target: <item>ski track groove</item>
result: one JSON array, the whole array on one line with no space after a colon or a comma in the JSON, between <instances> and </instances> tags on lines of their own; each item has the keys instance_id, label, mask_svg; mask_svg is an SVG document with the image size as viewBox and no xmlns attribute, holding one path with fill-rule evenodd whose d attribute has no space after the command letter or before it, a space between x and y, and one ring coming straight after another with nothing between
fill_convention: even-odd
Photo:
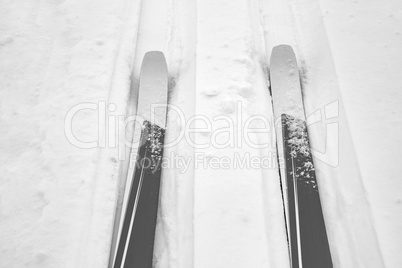
<instances>
[{"instance_id":1,"label":"ski track groove","mask_svg":"<svg viewBox=\"0 0 402 268\"><path fill-rule=\"evenodd\" d=\"M326 88L328 81L336 81L336 73L329 44L326 35L325 27L321 17L321 12L318 1L292 0L281 1L277 0L263 0L264 17L271 21L264 24L268 58L273 47L280 44L285 43L292 45L298 59L306 114L309 115L335 100L340 102L339 114L341 146L340 159L344 159L343 166L333 168L320 161L315 161L320 190L322 194L323 212L326 219L327 231L331 247L333 261L335 267L366 267L374 265L376 267L384 267L382 254L379 248L378 240L371 213L357 161L345 113L342 105L339 87L336 82L330 86L330 91ZM320 124L309 126L310 137L312 148L319 148L322 143L322 132ZM355 202L354 206L347 211L338 211L336 203L340 201L348 203ZM362 218L366 218L367 224L363 233L361 226L352 220L357 214L361 214ZM356 185L350 189L361 189L360 197L355 197L346 186L349 182ZM309 81L311 77L307 71L315 73L315 81ZM324 94L317 90L324 88L328 91ZM343 153L341 148L346 148L351 153ZM344 217L344 222L339 227L339 221ZM311 17L316 26L313 31ZM354 180L342 182L349 177ZM346 245L347 250L337 245ZM306 17L310 21L303 21ZM366 239L372 242L367 243ZM350 214L345 217L345 213Z\"/></svg>"},{"instance_id":2,"label":"ski track groove","mask_svg":"<svg viewBox=\"0 0 402 268\"><path fill-rule=\"evenodd\" d=\"M186 18L186 12L192 9L191 5L182 0L167 1L162 4L156 0L142 0L141 10L136 37L136 45L133 51L134 62L132 66L131 82L128 101L125 107L126 114L131 115L136 113L136 101L138 94L140 68L143 56L149 50L159 50L165 53L168 62L169 72L169 79L170 103L183 102L184 98L195 94L188 94L188 88L180 88L180 84L189 85L187 81L181 82L181 71L188 72L185 65L183 68L183 50L191 50L191 41L189 36L188 24L182 28L176 20ZM156 232L154 258L156 267L187 267L192 266L193 245L190 233L192 229L192 218L187 216L188 212L183 212L180 207L185 206L185 211L192 211L191 202L189 202L188 193L191 193L191 185L186 184L191 175L191 171L184 175L175 170L172 174L162 173L160 198L165 200L159 205L157 227ZM119 166L119 177L123 184L126 177L126 195L131 182L130 169L126 160ZM171 202L175 205L170 207L164 205ZM172 152L178 153L178 148L172 148ZM193 113L185 107L184 112ZM177 51L177 46L181 47L181 51ZM122 212L124 213L125 207L124 201ZM136 155L135 148L131 155ZM130 129L128 135L134 134ZM180 189L185 188L184 194ZM111 94L116 94L112 89ZM179 12L178 8L185 12ZM154 22L159 20L156 26ZM184 48L182 42L186 43ZM179 39L184 37L184 41ZM156 10L150 7L158 8Z\"/></svg>"},{"instance_id":3,"label":"ski track groove","mask_svg":"<svg viewBox=\"0 0 402 268\"><path fill-rule=\"evenodd\" d=\"M263 200L263 213L265 221L265 233L268 249L267 253L269 265L273 267L289 267L285 224L285 219L283 216L283 204L280 183L279 170L277 166L273 166L269 170L261 169L262 184L261 193ZM266 41L264 37L263 9L261 0L256 2L248 0L249 18L251 25L254 44L253 46L256 54L255 59L258 70L257 75L261 81L262 85L260 86L262 91L263 97L253 100L258 104L267 107L266 112L267 118L274 119L273 113L272 100L269 90L269 86L268 63L266 49ZM271 145L269 149L259 149L260 158L270 155L276 155L275 125L270 126L271 132L265 137ZM278 242L277 233L283 233ZM261 135L259 139L261 143L263 141ZM272 125L276 121L271 121Z\"/></svg>"},{"instance_id":4,"label":"ski track groove","mask_svg":"<svg viewBox=\"0 0 402 268\"><path fill-rule=\"evenodd\" d=\"M141 18L141 7L144 0L139 0L134 13L139 14L135 24L126 26L125 33L125 37L129 39L125 42L125 46L129 46L129 56L130 62L126 62L128 69L125 77L128 83L125 88L126 92L124 92L125 99L121 101L122 105L121 110L128 117L133 111L129 109L133 105L129 105L131 97L132 71L134 64L138 38L138 33L140 28ZM117 181L117 187L116 193L117 193L115 213L113 228L117 232L112 234L111 241L111 246L109 260L109 265L112 265L113 258L110 256L114 255L116 248L116 244L118 240L118 228L115 226L120 226L121 222L121 214L124 213L123 206L118 206L123 203L123 194L121 190L122 185L126 185L127 177L127 161L122 161L118 164ZM111 87L110 95L107 103L115 103L110 99L116 98L117 93L112 92L114 87ZM131 152L131 150L125 148L124 159L128 159ZM127 14L128 19L134 21L135 16L133 16L132 12L128 11ZM133 25L135 27L131 37L130 34ZM116 53L117 57L122 49ZM125 129L120 129L121 132L125 132ZM117 157L121 156L120 150ZM127 0L127 4L131 0ZM118 72L116 75L120 75Z\"/></svg>"},{"instance_id":5,"label":"ski track groove","mask_svg":"<svg viewBox=\"0 0 402 268\"><path fill-rule=\"evenodd\" d=\"M192 236L193 208L193 181L194 171L192 167L183 173L174 168L165 170L162 177L161 186L161 201L158 213L157 239L158 243L155 249L156 267L193 267L193 240ZM194 102L194 81L195 75L190 63L194 61L195 47L195 25L191 20L191 14L195 13L194 1L172 0L169 3L169 23L167 37L167 47L166 51L169 68L169 104L177 106L187 115L193 114ZM173 154L188 157L193 157L193 151L183 140L172 147L165 148L165 155L169 156ZM167 141L178 134L182 125L176 123L174 112L168 115L168 124Z\"/></svg>"},{"instance_id":6,"label":"ski track groove","mask_svg":"<svg viewBox=\"0 0 402 268\"><path fill-rule=\"evenodd\" d=\"M106 226L103 231L107 232L107 228L113 229L114 217L111 218L109 224L106 224L100 208L111 204L105 204L105 199L114 204L117 200L116 192L105 189L105 186L110 184L119 180L118 176L120 168L110 166L110 159L120 155L114 150L111 151L99 149L97 172L93 180L94 185L93 196L89 212L94 214L90 217L86 238L82 248L86 248L90 250L89 254L83 256L79 259L81 264L76 267L101 267L103 263L108 263L109 258L110 244L105 245L99 242L94 226ZM125 0L125 10L124 21L129 22L124 25L119 38L120 42L118 48L115 53L115 58L111 75L108 95L106 100L108 104L115 103L118 111L123 112L122 107L128 94L129 85L124 82L122 86L118 81L128 81L132 63L125 61L125 54L129 51L135 51L138 28L139 28L139 20L135 23L135 17L131 14L139 14L138 10L140 10L142 1L140 0L136 3L129 0ZM106 241L112 241L112 232L105 236L110 238ZM115 215L115 205L109 208L114 212L110 215ZM112 169L105 172L106 166ZM119 73L123 69L126 73ZM99 186L100 183L104 183L106 185ZM118 190L118 184L117 187L110 187ZM134 30L131 34L132 28L134 25ZM99 259L99 255L104 257ZM134 56L128 56L133 59ZM118 104L122 104L119 108ZM81 252L86 252L82 249ZM118 66L124 68L117 68Z\"/></svg>"}]
</instances>

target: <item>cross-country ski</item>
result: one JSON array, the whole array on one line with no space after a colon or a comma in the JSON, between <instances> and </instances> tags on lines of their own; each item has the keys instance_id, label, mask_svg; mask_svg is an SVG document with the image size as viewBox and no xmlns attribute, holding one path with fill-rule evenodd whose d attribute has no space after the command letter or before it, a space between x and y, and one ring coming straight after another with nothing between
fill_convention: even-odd
<instances>
[{"instance_id":1,"label":"cross-country ski","mask_svg":"<svg viewBox=\"0 0 402 268\"><path fill-rule=\"evenodd\" d=\"M270 72L271 90L273 98L274 114L281 122L277 129L279 133L278 138L278 155L284 159L284 165L281 170L282 186L285 204L287 227L292 268L307 267L311 268L332 267L331 255L323 215L319 192L306 124L300 82L299 71L293 49L287 45L281 45L274 48L271 55Z\"/></svg>"},{"instance_id":2,"label":"cross-country ski","mask_svg":"<svg viewBox=\"0 0 402 268\"><path fill-rule=\"evenodd\" d=\"M260 0L73 0L23 1L2 0L0 6L0 268L276 268L373 268L402 267L402 178L402 104L402 76L399 71L402 60L402 1Z\"/></svg>"},{"instance_id":3,"label":"cross-country ski","mask_svg":"<svg viewBox=\"0 0 402 268\"><path fill-rule=\"evenodd\" d=\"M138 145L138 151L134 165L132 177L129 193L121 231L116 233L119 239L117 245L117 249L112 248L111 257L114 268L144 267L152 267L155 232L159 200L160 182L162 171L161 165L162 163L164 139L165 135L168 86L168 76L166 62L163 53L159 52L148 52L144 57L141 70L137 116L137 124L142 124L141 133ZM153 106L158 105L158 110ZM116 217L121 217L121 215L116 215ZM118 225L114 227L117 229Z\"/></svg>"}]
</instances>

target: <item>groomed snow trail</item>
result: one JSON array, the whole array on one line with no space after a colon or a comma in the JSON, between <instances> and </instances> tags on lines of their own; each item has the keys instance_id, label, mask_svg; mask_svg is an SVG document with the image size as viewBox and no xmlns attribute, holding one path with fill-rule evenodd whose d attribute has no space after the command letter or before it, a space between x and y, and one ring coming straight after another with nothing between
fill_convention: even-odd
<instances>
[{"instance_id":1,"label":"groomed snow trail","mask_svg":"<svg viewBox=\"0 0 402 268\"><path fill-rule=\"evenodd\" d=\"M1 159L3 164L0 170L0 267L25 267L106 267L108 262L116 204L122 201L122 186L129 173L128 151L121 150L124 140L117 141L118 133L132 134L130 128L118 123L118 117L134 115L140 67L143 55L150 50L162 50L167 57L170 76L170 102L176 109L169 110L167 142L175 140L185 128L198 128L200 133L191 133L165 149L165 154L171 159L177 157L187 161L186 168L181 169L177 162L163 172L154 258L156 267L186 268L223 267L289 267L288 253L275 147L274 123L267 79L267 65L272 47L286 42L295 48L300 66L307 114L311 114L309 130L312 144L321 160L315 162L329 238L335 267L384 267L382 258L348 128L334 66L318 1L296 0L135 0L100 0L20 1L2 0L0 12L0 87ZM243 165L242 159L266 160L266 168ZM69 128L82 145L73 144L66 137ZM88 105L71 118L70 109L82 104ZM329 141L327 132L339 128ZM241 132L247 127L258 130L250 133ZM81 148L94 141L96 145L89 149ZM258 145L267 144L262 150Z\"/></svg>"}]
</instances>

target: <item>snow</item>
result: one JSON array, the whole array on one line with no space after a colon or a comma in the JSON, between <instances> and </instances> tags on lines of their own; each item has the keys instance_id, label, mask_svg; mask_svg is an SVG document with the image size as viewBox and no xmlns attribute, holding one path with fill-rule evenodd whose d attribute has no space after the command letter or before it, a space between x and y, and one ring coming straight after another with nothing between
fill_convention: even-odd
<instances>
[{"instance_id":1,"label":"snow","mask_svg":"<svg viewBox=\"0 0 402 268\"><path fill-rule=\"evenodd\" d=\"M113 131L133 135L117 118L134 114L141 60L146 51L159 50L165 52L170 73L169 102L180 110L169 109L167 140L175 140L183 128L201 128L197 133L189 133L172 146L165 148L164 154L181 159L187 168L168 168L163 173L154 258L156 267L289 267L278 167L259 169L258 159L276 159L274 127L267 70L270 52L275 45L286 43L294 47L299 64L309 132L333 260L335 267L402 267L402 259L399 255L402 236L399 226L402 218L400 169L401 93L401 77L398 72L400 59L402 6L399 0L381 1L277 0L250 1L240 0L175 0L111 1L107 0L21 1L1 0L0 5L0 152L0 267L105 267L108 262L116 204L122 202L122 191L129 169L130 150L124 148L124 141L114 139ZM247 168L235 167L238 157L246 157L255 164ZM71 134L79 141L90 148L79 148L71 143ZM245 125L260 130L242 137ZM69 110L85 107L72 117ZM192 147L190 141L208 146ZM188 124L195 114L203 116ZM71 133L67 119L73 120ZM270 145L262 148L256 143Z\"/></svg>"},{"instance_id":2,"label":"snow","mask_svg":"<svg viewBox=\"0 0 402 268\"><path fill-rule=\"evenodd\" d=\"M402 236L400 227L402 219L401 195L402 183L400 176L402 171L400 163L402 159L400 151L402 142L400 134L402 130L402 109L400 104L402 99L402 78L399 71L402 58L402 37L400 33L402 22L402 2L397 0L383 2L375 1L325 1L320 1L323 17L328 34L339 83L347 114L367 197L371 207L379 242L386 267L402 267L402 259L400 255Z\"/></svg>"},{"instance_id":3,"label":"snow","mask_svg":"<svg viewBox=\"0 0 402 268\"><path fill-rule=\"evenodd\" d=\"M233 165L236 155L244 156L248 152L251 158L263 156L275 151L275 146L259 149L251 143L244 142L234 147L219 148L213 144L221 144L230 138L223 133L214 137L213 133L219 129L228 127L228 121L233 120L237 129L254 115L263 115L269 119L272 113L263 66L259 63L264 60L265 49L259 16L252 16L258 7L250 6L247 1L238 0L236 1L197 1L197 8L196 94L196 113L206 116L211 125L211 130L206 133L195 133L196 144L210 144L205 148L196 148L195 153L211 162L220 159L228 158ZM206 166L202 166L195 170L194 195L194 267L284 267L288 266L288 258L285 229L278 173L276 169L232 168L228 169L216 168L211 164ZM269 141L269 133L254 133L249 137L253 141L257 141L261 144ZM247 85L249 88L246 96L233 85ZM245 140L244 132L234 131L234 140ZM204 92L213 87L218 93L212 96L205 96ZM223 114L227 116L227 120L213 120ZM196 122L196 127L204 129L204 122ZM255 121L257 127L263 127L260 122Z\"/></svg>"},{"instance_id":4,"label":"snow","mask_svg":"<svg viewBox=\"0 0 402 268\"><path fill-rule=\"evenodd\" d=\"M116 154L102 153L110 150L100 148L84 149L75 147L66 139L64 125L69 110L81 103L114 102L110 93L111 83L123 88L129 86L128 75L121 74L125 79L113 82L117 51L122 44L120 37L126 16L123 1L99 1L95 2L70 1L62 2L2 1L0 34L13 42L4 42L0 49L1 97L1 157L2 161L0 194L1 198L1 254L0 267L82 267L93 248L88 238L94 232L107 255L115 193L115 181L117 166ZM73 132L80 141L98 141L98 112L88 109L77 113L73 121ZM102 183L108 194L102 196L102 202L95 203L97 184ZM96 222L96 213L101 213L103 219L95 230L91 230L91 223ZM118 106L117 114L126 108Z\"/></svg>"}]
</instances>

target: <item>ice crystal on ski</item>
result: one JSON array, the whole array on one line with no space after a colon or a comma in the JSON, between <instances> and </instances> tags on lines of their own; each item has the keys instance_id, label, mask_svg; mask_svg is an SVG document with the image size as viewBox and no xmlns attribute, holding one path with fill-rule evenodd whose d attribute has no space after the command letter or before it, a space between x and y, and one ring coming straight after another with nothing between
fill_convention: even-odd
<instances>
[{"instance_id":1,"label":"ice crystal on ski","mask_svg":"<svg viewBox=\"0 0 402 268\"><path fill-rule=\"evenodd\" d=\"M305 123L302 121L288 116L286 122L289 133L289 136L288 143L291 148L291 151L292 157L296 157L299 153L307 157L310 156L310 152L308 139L306 127Z\"/></svg>"},{"instance_id":2,"label":"ice crystal on ski","mask_svg":"<svg viewBox=\"0 0 402 268\"><path fill-rule=\"evenodd\" d=\"M317 186L316 183L314 166L312 161L312 157L308 138L307 129L305 122L290 116L286 116L285 119L287 131L288 131L287 146L289 146L291 157L300 164L296 165L295 176L299 180L303 180L307 185L311 185L315 190Z\"/></svg>"},{"instance_id":3,"label":"ice crystal on ski","mask_svg":"<svg viewBox=\"0 0 402 268\"><path fill-rule=\"evenodd\" d=\"M151 154L150 156L152 165L151 166L152 170L159 167L162 159L163 151L164 129L158 126L147 121L147 122L143 123L148 130L148 135L146 143L147 150L149 150Z\"/></svg>"}]
</instances>

